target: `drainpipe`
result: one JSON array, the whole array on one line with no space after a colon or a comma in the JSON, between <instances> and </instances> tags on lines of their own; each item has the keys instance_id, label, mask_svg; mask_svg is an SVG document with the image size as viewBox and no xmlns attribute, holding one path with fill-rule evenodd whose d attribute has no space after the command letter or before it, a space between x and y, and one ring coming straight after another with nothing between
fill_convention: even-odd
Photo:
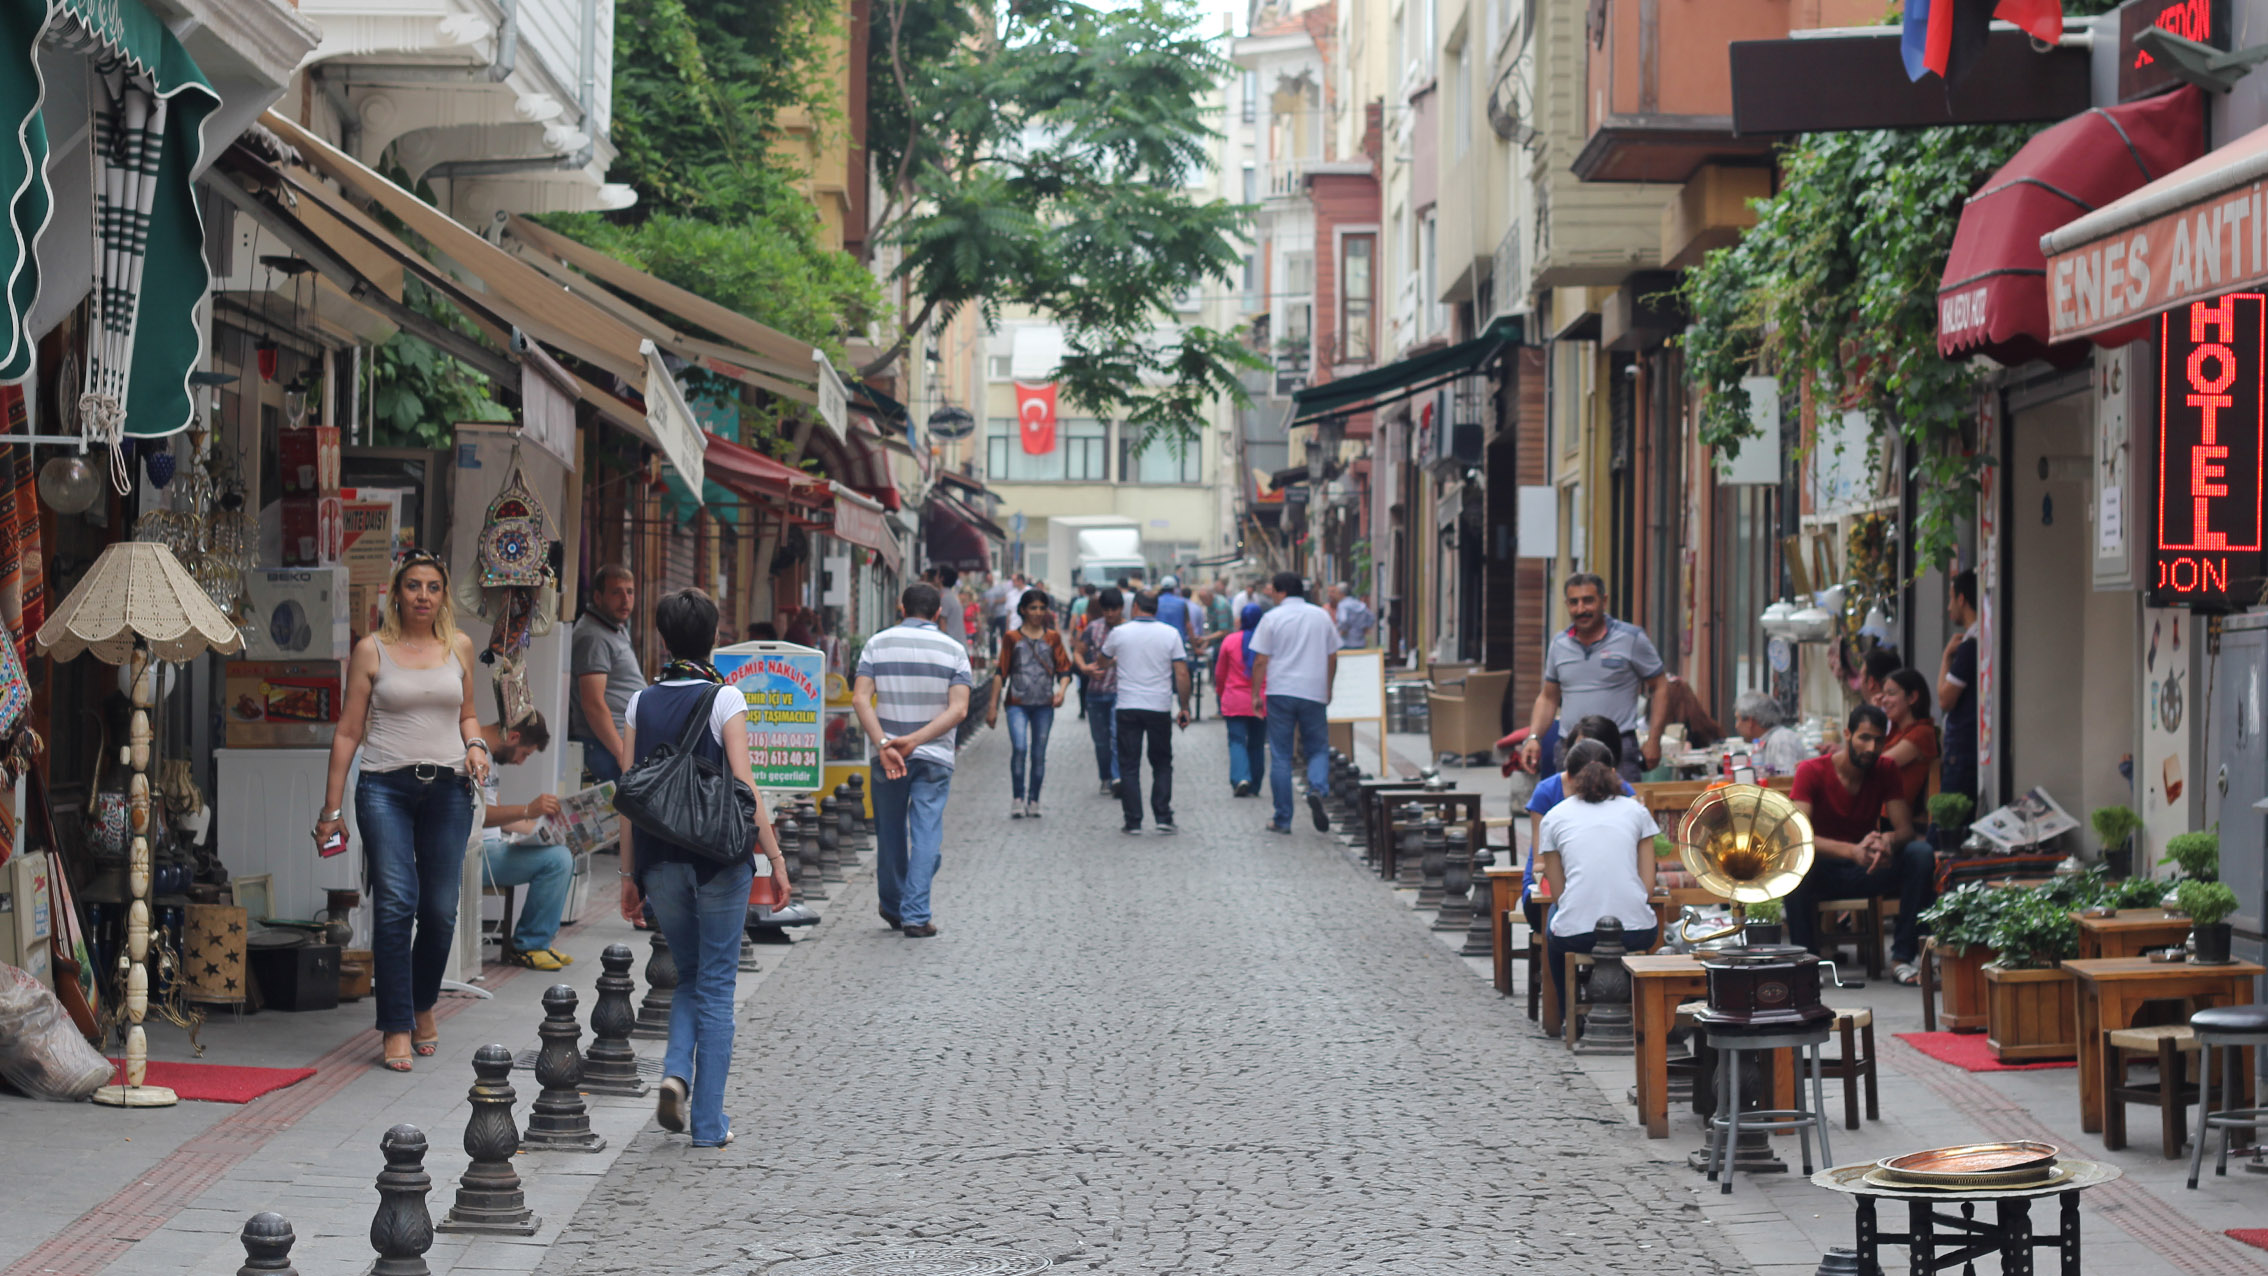
<instances>
[{"instance_id":1,"label":"drainpipe","mask_svg":"<svg viewBox=\"0 0 2268 1276\"><path fill-rule=\"evenodd\" d=\"M426 180L452 180L461 178L547 171L571 171L585 168L595 156L595 137L588 134L596 106L598 0L582 0L583 20L578 91L579 120L589 138L579 150L559 155L489 160L443 162L426 171ZM503 0L509 12L516 14L516 0ZM516 51L516 16L512 36Z\"/></svg>"}]
</instances>

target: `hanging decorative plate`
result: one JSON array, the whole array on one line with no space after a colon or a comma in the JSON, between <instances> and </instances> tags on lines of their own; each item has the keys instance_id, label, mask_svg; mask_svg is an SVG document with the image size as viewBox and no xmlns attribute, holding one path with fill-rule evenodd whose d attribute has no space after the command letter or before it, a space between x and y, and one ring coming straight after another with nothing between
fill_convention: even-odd
<instances>
[{"instance_id":1,"label":"hanging decorative plate","mask_svg":"<svg viewBox=\"0 0 2268 1276\"><path fill-rule=\"evenodd\" d=\"M484 588L535 588L548 584L550 538L545 531L546 515L540 502L526 484L523 472L515 460L507 484L490 505L478 542L479 581Z\"/></svg>"}]
</instances>

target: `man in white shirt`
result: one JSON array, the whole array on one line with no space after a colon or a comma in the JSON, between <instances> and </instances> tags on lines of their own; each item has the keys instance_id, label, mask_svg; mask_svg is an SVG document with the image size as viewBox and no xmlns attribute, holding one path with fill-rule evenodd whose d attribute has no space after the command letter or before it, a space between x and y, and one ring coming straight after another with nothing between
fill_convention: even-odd
<instances>
[{"instance_id":1,"label":"man in white shirt","mask_svg":"<svg viewBox=\"0 0 2268 1276\"><path fill-rule=\"evenodd\" d=\"M1321 796L1327 782L1329 753L1326 710L1336 672L1340 633L1330 612L1307 601L1302 577L1286 571L1275 576L1268 590L1274 605L1262 619L1251 640L1256 657L1251 676L1253 695L1265 703L1271 756L1270 777L1274 808L1268 831L1289 834L1292 814L1291 758L1295 734L1305 754L1309 784L1308 805L1317 831L1328 831L1328 821Z\"/></svg>"},{"instance_id":2,"label":"man in white shirt","mask_svg":"<svg viewBox=\"0 0 2268 1276\"><path fill-rule=\"evenodd\" d=\"M1364 601L1354 596L1347 582L1337 582L1330 587L1327 596L1343 648L1353 649L1366 646L1375 624L1374 613Z\"/></svg>"},{"instance_id":3,"label":"man in white shirt","mask_svg":"<svg viewBox=\"0 0 2268 1276\"><path fill-rule=\"evenodd\" d=\"M1151 812L1159 833L1176 833L1172 807L1173 727L1188 725L1191 688L1187 648L1182 632L1158 621L1158 595L1145 589L1134 596L1132 618L1110 631L1102 645L1102 654L1113 663L1116 679L1116 732L1124 833L1139 834L1142 830L1140 767L1145 748L1152 772Z\"/></svg>"}]
</instances>

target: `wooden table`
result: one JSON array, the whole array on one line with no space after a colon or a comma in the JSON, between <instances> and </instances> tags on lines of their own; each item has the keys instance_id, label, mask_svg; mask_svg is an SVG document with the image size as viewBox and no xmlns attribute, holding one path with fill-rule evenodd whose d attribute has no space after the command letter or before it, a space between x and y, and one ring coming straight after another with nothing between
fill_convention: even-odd
<instances>
[{"instance_id":1,"label":"wooden table","mask_svg":"<svg viewBox=\"0 0 2268 1276\"><path fill-rule=\"evenodd\" d=\"M1623 960L1632 977L1634 1052L1638 1111L1649 1138L1659 1139L1668 1137L1668 1035L1674 1027L1676 1009L1682 1003L1707 996L1706 974L1698 961L1690 955L1631 956Z\"/></svg>"},{"instance_id":2,"label":"wooden table","mask_svg":"<svg viewBox=\"0 0 2268 1276\"><path fill-rule=\"evenodd\" d=\"M2170 916L2162 909L2121 909L2112 917L2088 917L2074 914L2079 929L2078 958L2085 959L2138 957L2147 949L2181 945L2192 924L2187 918Z\"/></svg>"},{"instance_id":3,"label":"wooden table","mask_svg":"<svg viewBox=\"0 0 2268 1276\"><path fill-rule=\"evenodd\" d=\"M2255 980L2265 972L2261 965L2241 961L2221 966L2155 962L2143 957L2073 959L2062 964L2076 979L2081 1128L2088 1133L2100 1132L2103 1122L2102 1032L2131 1027L2137 1010L2146 1001L2161 999L2187 1000L2196 1005L2251 1005ZM2253 1065L2248 1049L2239 1072L2245 1103L2249 1103Z\"/></svg>"},{"instance_id":4,"label":"wooden table","mask_svg":"<svg viewBox=\"0 0 2268 1276\"><path fill-rule=\"evenodd\" d=\"M1513 959L1510 914L1518 905L1524 869L1517 865L1510 867L1493 867L1484 871L1490 893L1491 918L1490 922L1494 987L1501 995L1513 995L1511 972ZM1544 972L1530 970L1530 980L1540 977Z\"/></svg>"}]
</instances>

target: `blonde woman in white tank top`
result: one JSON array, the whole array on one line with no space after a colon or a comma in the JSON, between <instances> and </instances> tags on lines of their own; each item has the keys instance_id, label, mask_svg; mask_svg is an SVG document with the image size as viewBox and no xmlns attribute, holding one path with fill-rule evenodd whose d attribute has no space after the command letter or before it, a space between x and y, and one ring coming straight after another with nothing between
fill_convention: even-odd
<instances>
[{"instance_id":1,"label":"blonde woman in white tank top","mask_svg":"<svg viewBox=\"0 0 2268 1276\"><path fill-rule=\"evenodd\" d=\"M452 950L464 858L474 814L472 786L485 781L493 764L475 711L472 643L454 624L445 568L430 552L414 551L397 564L380 630L356 643L349 663L342 714L335 733L324 802L314 830L318 843L344 828L342 796L358 751L361 755L355 802L372 892L375 1001L386 1069L410 1072L413 1056L431 1056L439 1043L433 1010Z\"/></svg>"}]
</instances>

